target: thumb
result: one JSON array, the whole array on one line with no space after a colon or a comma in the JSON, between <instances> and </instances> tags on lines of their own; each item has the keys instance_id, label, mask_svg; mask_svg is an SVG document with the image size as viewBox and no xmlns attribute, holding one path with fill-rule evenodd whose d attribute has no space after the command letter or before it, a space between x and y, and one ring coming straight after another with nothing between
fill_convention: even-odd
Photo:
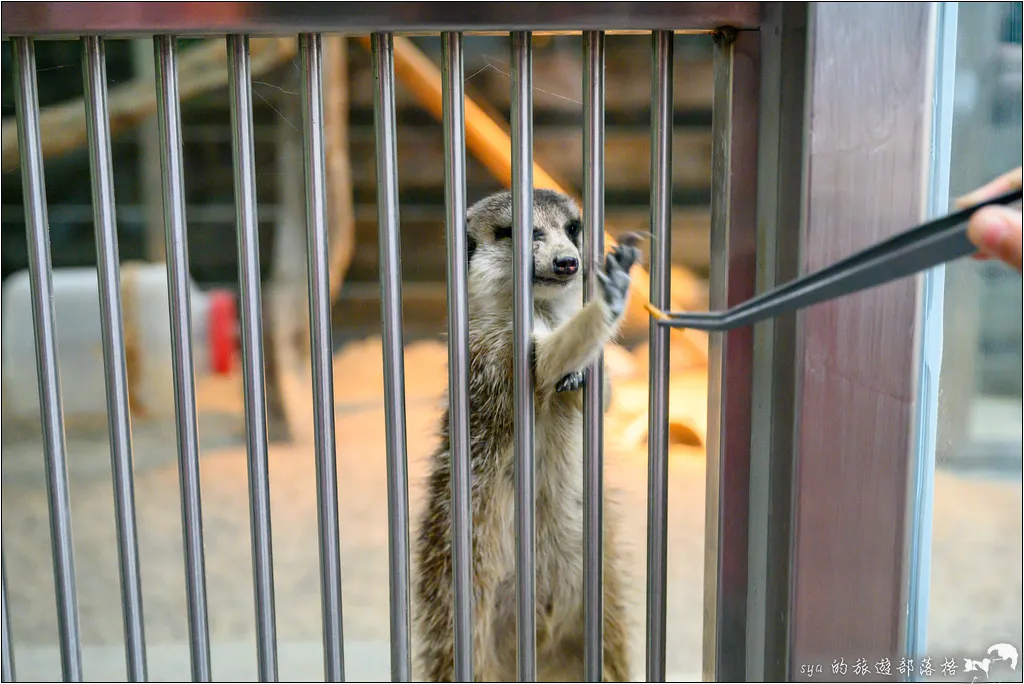
<instances>
[{"instance_id":1,"label":"thumb","mask_svg":"<svg viewBox=\"0 0 1024 684\"><path fill-rule=\"evenodd\" d=\"M1000 206L987 206L973 214L968 225L968 238L985 254L1000 259L1014 268L1020 273L1022 269L1022 211Z\"/></svg>"}]
</instances>

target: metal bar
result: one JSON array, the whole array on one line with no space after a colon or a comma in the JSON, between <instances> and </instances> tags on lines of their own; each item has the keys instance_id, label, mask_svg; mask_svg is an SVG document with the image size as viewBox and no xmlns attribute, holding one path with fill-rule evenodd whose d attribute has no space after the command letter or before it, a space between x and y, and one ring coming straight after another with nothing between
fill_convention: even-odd
<instances>
[{"instance_id":1,"label":"metal bar","mask_svg":"<svg viewBox=\"0 0 1024 684\"><path fill-rule=\"evenodd\" d=\"M159 124L170 314L171 341L184 541L191 667L193 681L210 682L211 670L200 489L199 451L191 328L190 285L185 208L181 122L177 72L177 40L176 36L160 35L154 37L156 72L157 109Z\"/></svg>"},{"instance_id":2,"label":"metal bar","mask_svg":"<svg viewBox=\"0 0 1024 684\"><path fill-rule=\"evenodd\" d=\"M399 225L393 36L389 33L373 33L372 38L372 53L375 83L374 101L378 200L383 352L388 483L390 566L391 673L393 681L409 681L411 677L410 622L410 560L405 408Z\"/></svg>"},{"instance_id":3,"label":"metal bar","mask_svg":"<svg viewBox=\"0 0 1024 684\"><path fill-rule=\"evenodd\" d=\"M4 39L15 35L39 35L58 36L83 33L122 36L152 35L163 32L184 36L217 35L234 32L255 35L280 35L286 32L313 32L367 34L384 29L398 33L452 31L505 33L530 25L537 31L568 33L586 30L649 31L653 29L672 30L710 31L719 27L756 28L759 23L757 3L736 2L682 3L669 7L657 2L603 3L573 3L569 4L478 2L470 14L449 3L394 2L390 3L340 3L327 12L306 4L275 4L245 1L234 3L228 14L187 2L145 3L104 3L98 6L84 2L4 2L0 14Z\"/></svg>"},{"instance_id":4,"label":"metal bar","mask_svg":"<svg viewBox=\"0 0 1024 684\"><path fill-rule=\"evenodd\" d=\"M330 271L328 252L328 225L323 117L322 39L320 34L301 34L299 40L302 74L303 134L308 252L311 357L313 388L317 491L325 678L329 682L344 682L344 663L342 605L342 585L339 529L331 324Z\"/></svg>"},{"instance_id":5,"label":"metal bar","mask_svg":"<svg viewBox=\"0 0 1024 684\"><path fill-rule=\"evenodd\" d=\"M56 340L56 319L54 306L44 172L39 126L39 111L34 44L30 38L17 38L12 41L14 64L15 96L26 227L29 256L28 260L36 351L46 478L48 495L56 602L63 677L65 681L82 681L81 647L76 594L69 487L67 470L65 437Z\"/></svg>"},{"instance_id":6,"label":"metal bar","mask_svg":"<svg viewBox=\"0 0 1024 684\"><path fill-rule=\"evenodd\" d=\"M277 681L277 663L267 435L259 250L249 38L243 35L228 35L227 42L237 234L239 259L242 366L247 442L250 512L259 675L261 681Z\"/></svg>"},{"instance_id":7,"label":"metal bar","mask_svg":"<svg viewBox=\"0 0 1024 684\"><path fill-rule=\"evenodd\" d=\"M446 32L442 34L442 97L445 162L446 235L448 260L447 275L449 402L449 436L451 468L453 593L454 597L454 671L456 681L467 682L473 681L472 510L470 482L471 477L469 411L468 251L466 231L466 140L465 127L463 38L460 33Z\"/></svg>"},{"instance_id":8,"label":"metal bar","mask_svg":"<svg viewBox=\"0 0 1024 684\"><path fill-rule=\"evenodd\" d=\"M517 607L517 669L519 682L536 682L536 597L535 448L534 382L531 365L533 339L532 246L533 200L532 33L525 31L510 33L511 71L511 115L513 258L514 433Z\"/></svg>"},{"instance_id":9,"label":"metal bar","mask_svg":"<svg viewBox=\"0 0 1024 684\"><path fill-rule=\"evenodd\" d=\"M584 390L584 427L583 432L584 474L584 636L584 677L587 682L601 682L603 670L603 402L604 377L602 354L588 370L588 380ZM604 247L604 163L605 128L605 34L601 30L583 33L583 106L584 112L583 149L584 191L583 196L584 250L584 303L599 294L597 274L603 263Z\"/></svg>"},{"instance_id":10,"label":"metal bar","mask_svg":"<svg viewBox=\"0 0 1024 684\"><path fill-rule=\"evenodd\" d=\"M128 681L146 681L147 675L141 583L136 524L131 429L128 395L126 354L122 315L114 188L108 108L104 42L100 37L84 37L82 42L85 106L89 145L101 320L102 343L105 367L106 393L114 494Z\"/></svg>"},{"instance_id":11,"label":"metal bar","mask_svg":"<svg viewBox=\"0 0 1024 684\"><path fill-rule=\"evenodd\" d=\"M6 564L5 554L0 554L0 594L0 619L2 619L2 639L0 639L0 650L2 650L2 667L0 667L0 682L15 682L15 666L9 608L7 593Z\"/></svg>"},{"instance_id":12,"label":"metal bar","mask_svg":"<svg viewBox=\"0 0 1024 684\"><path fill-rule=\"evenodd\" d=\"M750 387L749 513L746 624L746 681L785 681L788 677L789 637L789 583L795 401L795 359L799 342L795 314L764 322L753 329ZM751 266L757 293L798 276L798 260L800 252L801 203L805 136L804 89L808 3L765 2L762 27L757 41L761 62L758 100L747 102L757 107L757 116L745 112L742 121L758 128L757 169L756 261L736 261L741 276L749 280ZM709 423L718 440L723 422Z\"/></svg>"},{"instance_id":13,"label":"metal bar","mask_svg":"<svg viewBox=\"0 0 1024 684\"><path fill-rule=\"evenodd\" d=\"M746 668L750 485L750 433L752 414L753 330L749 328L709 336L709 387L705 532L705 595L703 660L704 678L714 681L746 680ZM757 199L760 83L759 38L758 33L723 31L715 36L713 52L715 87L713 104L710 305L717 308L747 299L754 295L758 264L757 243Z\"/></svg>"},{"instance_id":14,"label":"metal bar","mask_svg":"<svg viewBox=\"0 0 1024 684\"><path fill-rule=\"evenodd\" d=\"M669 347L668 330L651 325L650 336L649 390L649 452L648 497L646 677L648 682L662 682L665 678L667 571L667 523L668 489L667 470L668 448L668 381ZM673 36L671 32L660 31L652 33L651 168L651 235L650 291L652 304L670 303L672 182Z\"/></svg>"}]
</instances>

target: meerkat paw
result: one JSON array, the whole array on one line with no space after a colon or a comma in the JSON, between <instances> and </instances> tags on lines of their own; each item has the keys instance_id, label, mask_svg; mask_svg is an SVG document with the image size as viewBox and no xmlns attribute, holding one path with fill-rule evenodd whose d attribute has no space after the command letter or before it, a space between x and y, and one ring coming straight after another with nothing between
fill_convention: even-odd
<instances>
[{"instance_id":1,"label":"meerkat paw","mask_svg":"<svg viewBox=\"0 0 1024 684\"><path fill-rule=\"evenodd\" d=\"M566 374L556 385L556 392L569 392L576 391L583 388L586 383L586 372L581 370Z\"/></svg>"},{"instance_id":2,"label":"meerkat paw","mask_svg":"<svg viewBox=\"0 0 1024 684\"><path fill-rule=\"evenodd\" d=\"M613 319L617 319L623 314L628 296L631 279L629 273L632 266L640 257L639 249L631 245L619 245L606 255L603 273L600 269L596 275L602 286L603 299Z\"/></svg>"}]
</instances>

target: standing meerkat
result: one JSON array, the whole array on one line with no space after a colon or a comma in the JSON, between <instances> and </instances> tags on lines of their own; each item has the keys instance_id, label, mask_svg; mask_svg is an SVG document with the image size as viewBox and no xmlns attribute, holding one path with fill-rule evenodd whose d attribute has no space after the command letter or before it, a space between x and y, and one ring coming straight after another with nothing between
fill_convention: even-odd
<instances>
[{"instance_id":1,"label":"standing meerkat","mask_svg":"<svg viewBox=\"0 0 1024 684\"><path fill-rule=\"evenodd\" d=\"M595 360L616 333L623 316L630 283L629 270L640 254L633 245L621 245L607 255L598 275L600 289L586 306L582 306L581 225L579 209L568 196L549 190L535 190L533 201L533 339L532 362L535 384L537 654L539 681L582 681L584 632L583 589L583 458L582 441L584 368ZM516 681L516 588L514 502L513 264L511 195L507 190L485 198L468 210L469 363L474 671L477 681ZM449 417L446 409L441 424L441 442L429 465L427 500L416 542L416 614L420 675L428 682L454 681ZM629 671L622 561L613 509L606 505L604 545L604 681L628 681Z\"/></svg>"}]
</instances>

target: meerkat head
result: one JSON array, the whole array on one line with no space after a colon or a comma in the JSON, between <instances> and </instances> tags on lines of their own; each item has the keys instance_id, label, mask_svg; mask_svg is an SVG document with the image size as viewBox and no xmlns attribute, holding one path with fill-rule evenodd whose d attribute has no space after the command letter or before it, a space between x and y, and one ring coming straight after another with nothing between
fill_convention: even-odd
<instances>
[{"instance_id":1,"label":"meerkat head","mask_svg":"<svg viewBox=\"0 0 1024 684\"><path fill-rule=\"evenodd\" d=\"M551 190L539 189L534 191L533 204L533 288L535 300L557 299L569 294L578 294L582 286L582 224L579 209L570 197ZM467 220L470 281L478 283L487 283L489 290L510 290L513 271L512 200L510 191L501 191L478 202L467 211Z\"/></svg>"}]
</instances>

